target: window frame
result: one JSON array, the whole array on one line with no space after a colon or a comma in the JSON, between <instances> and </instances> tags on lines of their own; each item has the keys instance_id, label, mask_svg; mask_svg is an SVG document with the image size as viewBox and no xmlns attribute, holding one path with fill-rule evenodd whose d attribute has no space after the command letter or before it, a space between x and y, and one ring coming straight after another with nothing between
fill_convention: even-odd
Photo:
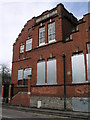
<instances>
[{"instance_id":1,"label":"window frame","mask_svg":"<svg viewBox=\"0 0 90 120\"><path fill-rule=\"evenodd\" d=\"M42 60L42 61L37 62L37 82L36 82L36 85L45 85L45 60ZM39 73L41 69L40 69L41 66L43 66L43 71L44 73L41 74L41 75ZM40 78L42 78L43 77L42 81ZM40 67L39 66L40 66ZM39 70L39 71L38 71ZM42 76L41 75L42 75Z\"/></svg>"},{"instance_id":2,"label":"window frame","mask_svg":"<svg viewBox=\"0 0 90 120\"><path fill-rule=\"evenodd\" d=\"M87 55L86 53L86 58L87 70L87 80L90 84L90 53L88 53Z\"/></svg>"},{"instance_id":3,"label":"window frame","mask_svg":"<svg viewBox=\"0 0 90 120\"><path fill-rule=\"evenodd\" d=\"M54 59L48 59L47 64L47 85L57 85L57 62L56 58L52 58ZM55 71L54 76L53 82L51 81L50 81L49 77L50 79L50 74L53 73L49 71L50 67L50 64L54 63L52 66L55 68L51 70ZM50 62L51 62L52 63L50 63ZM52 80L52 79L51 78L51 80Z\"/></svg>"},{"instance_id":4,"label":"window frame","mask_svg":"<svg viewBox=\"0 0 90 120\"><path fill-rule=\"evenodd\" d=\"M24 45L25 44L21 43L20 48L20 53L24 53Z\"/></svg>"},{"instance_id":5,"label":"window frame","mask_svg":"<svg viewBox=\"0 0 90 120\"><path fill-rule=\"evenodd\" d=\"M23 69L18 69L18 76L18 81L23 80ZM22 71L22 75L19 75L20 73L19 72ZM20 76L22 76L22 78L19 77Z\"/></svg>"},{"instance_id":6,"label":"window frame","mask_svg":"<svg viewBox=\"0 0 90 120\"><path fill-rule=\"evenodd\" d=\"M30 66L29 68L25 68L24 71L24 78L25 80L28 79L28 74L29 76L28 72L30 71L27 70L30 70L31 71L30 74L31 72L30 76L31 74L32 76L32 68ZM25 73L26 72L28 73ZM25 74L26 74L26 75L25 76ZM26 77L26 78L25 79L25 77Z\"/></svg>"},{"instance_id":7,"label":"window frame","mask_svg":"<svg viewBox=\"0 0 90 120\"><path fill-rule=\"evenodd\" d=\"M45 26L43 26L39 28L39 46L40 46L45 44ZM44 39L44 42L40 42L40 39L43 41L42 39ZM40 38L40 33L42 33L42 34ZM44 31L44 36L43 38L43 33ZM44 30L42 31L43 28Z\"/></svg>"},{"instance_id":8,"label":"window frame","mask_svg":"<svg viewBox=\"0 0 90 120\"><path fill-rule=\"evenodd\" d=\"M55 38L55 21L54 21L50 23L48 23L48 43L55 42L56 41ZM54 34L54 39L50 39L49 38L49 37L53 38L52 37ZM54 32L52 32L53 30L53 23L54 25ZM49 30L51 30L51 32L49 34ZM50 26L50 27L49 28L49 26Z\"/></svg>"},{"instance_id":9,"label":"window frame","mask_svg":"<svg viewBox=\"0 0 90 120\"><path fill-rule=\"evenodd\" d=\"M85 72L85 59L84 59L84 54L83 53L75 54L71 56L71 66L72 66L72 84L77 84L77 83L85 83L86 82L86 72ZM80 62L80 64L79 65L78 64ZM77 61L75 62L75 61ZM81 74L82 73L82 75ZM82 65L83 64L83 65ZM79 66L79 67L78 66ZM81 67L82 66L82 67ZM82 69L81 68L82 68ZM78 72L77 72L78 71ZM79 72L80 72L80 73Z\"/></svg>"},{"instance_id":10,"label":"window frame","mask_svg":"<svg viewBox=\"0 0 90 120\"><path fill-rule=\"evenodd\" d=\"M87 44L87 53L90 54L90 42L88 43Z\"/></svg>"},{"instance_id":11,"label":"window frame","mask_svg":"<svg viewBox=\"0 0 90 120\"><path fill-rule=\"evenodd\" d=\"M27 40L26 41L26 50L25 51L27 52L32 50L32 38L31 38ZM28 46L30 46L28 50L27 47L28 44L31 44Z\"/></svg>"}]
</instances>

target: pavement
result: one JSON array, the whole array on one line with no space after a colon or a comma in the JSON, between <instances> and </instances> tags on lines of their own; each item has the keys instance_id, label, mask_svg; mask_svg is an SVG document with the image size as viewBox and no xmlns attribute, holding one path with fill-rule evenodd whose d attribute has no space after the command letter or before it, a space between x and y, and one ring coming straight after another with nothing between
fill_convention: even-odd
<instances>
[{"instance_id":1,"label":"pavement","mask_svg":"<svg viewBox=\"0 0 90 120\"><path fill-rule=\"evenodd\" d=\"M21 114L23 112L27 112L29 115L26 116L27 118L31 116L33 118L34 117L38 117L36 118L40 117L41 119L41 117L48 118L54 118L54 117L58 118L62 118L62 120L65 118L65 120L69 119L72 120L77 120L75 119L80 120L89 120L90 116L90 114L89 113L79 112L68 111L58 110L47 109L39 108L24 107L20 106L12 106L7 104L8 105L4 104L6 105L3 105L2 110L2 114L4 110L4 114L5 112L6 114L5 109L7 110L8 109L14 110L21 111ZM22 114L21 117L23 117ZM16 112L11 112L14 113ZM25 115L24 113L23 115ZM17 116L16 114L15 116ZM16 113L17 115L17 112Z\"/></svg>"}]
</instances>

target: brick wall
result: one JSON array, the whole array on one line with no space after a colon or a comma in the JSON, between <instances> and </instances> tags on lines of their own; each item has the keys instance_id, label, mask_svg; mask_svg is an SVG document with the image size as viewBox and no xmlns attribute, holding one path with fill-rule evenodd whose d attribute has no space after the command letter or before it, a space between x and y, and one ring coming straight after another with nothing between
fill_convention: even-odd
<instances>
[{"instance_id":1,"label":"brick wall","mask_svg":"<svg viewBox=\"0 0 90 120\"><path fill-rule=\"evenodd\" d=\"M48 44L44 46L38 47L38 37L39 39L38 33L40 25L40 23L36 25L35 26L35 22L37 18L33 18L27 22L20 34L13 47L13 54L12 73L12 83L16 84L18 81L18 69L20 69L20 67L24 69L28 67L27 66L32 68L32 76L31 85L34 86L36 85L37 79L37 63L40 58L41 54L44 60L45 58L45 62L47 62L47 59L50 58L50 54L51 52L56 59L57 63L57 83L61 85L62 83L63 85L64 78L63 67L63 63L62 54L64 53L66 56L66 84L72 84L72 73L71 58L72 54L76 52L76 51L78 47L78 51L83 51L83 52L86 56L86 44L89 40L88 32L85 31L88 26L90 23L88 19L88 18L90 15L85 15L84 18L85 20L81 23L78 24L78 30L74 32L70 32L72 31L70 30L77 25L76 18L71 14L67 11L65 9L63 6L64 5L59 5L54 9L57 9L58 13L58 15L42 22L42 25L45 25L46 32L45 35L45 40L46 44L48 42L47 35L47 27L49 22L50 24L50 19L51 19L52 22L55 21L55 34L56 42L54 43ZM37 94L52 95L59 96L57 95L63 96L63 86L54 86L50 87L46 86L41 87L37 86L39 87L33 87L32 90L32 94ZM31 28L31 35L33 43L32 44L32 50L28 52L25 52L25 47L24 49L24 53L20 54L20 52L19 52L21 41L25 46L28 35L28 29ZM67 86L67 96L82 96L79 94L77 94L81 92L74 92L77 91L77 86ZM66 39L70 34L71 33L72 37L73 38L69 41L64 43L62 41ZM83 86L85 85L83 83L83 85L79 87L85 92L85 88L86 90L88 85ZM49 11L44 13L40 16L43 16L52 11ZM81 95L83 96L87 96L88 92L84 94ZM45 76L46 80L44 81L47 81L47 76ZM86 69L86 74L87 74L87 70ZM87 79L87 75L86 76L86 81ZM85 65L86 67L86 63L85 61ZM70 74L67 73L69 72ZM33 28L32 26L33 24ZM42 90L43 88L43 92Z\"/></svg>"},{"instance_id":2,"label":"brick wall","mask_svg":"<svg viewBox=\"0 0 90 120\"><path fill-rule=\"evenodd\" d=\"M31 91L32 95L48 96L55 96L59 97L59 96L63 98L64 96L64 86L63 85L53 86L55 85L51 86L43 86L31 87ZM78 96L83 97L89 97L90 92L89 85L85 84L87 85L82 84L80 85L66 85L66 95L68 98L71 97L80 97Z\"/></svg>"},{"instance_id":3,"label":"brick wall","mask_svg":"<svg viewBox=\"0 0 90 120\"><path fill-rule=\"evenodd\" d=\"M30 95L26 94L28 93L22 92L20 92L14 96L11 101L12 106L13 105L26 106L30 106Z\"/></svg>"}]
</instances>

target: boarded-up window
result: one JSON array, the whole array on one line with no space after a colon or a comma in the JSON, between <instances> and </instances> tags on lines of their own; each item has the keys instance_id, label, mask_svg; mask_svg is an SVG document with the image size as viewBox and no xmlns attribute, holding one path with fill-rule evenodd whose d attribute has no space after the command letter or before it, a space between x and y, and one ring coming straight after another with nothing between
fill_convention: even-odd
<instances>
[{"instance_id":1,"label":"boarded-up window","mask_svg":"<svg viewBox=\"0 0 90 120\"><path fill-rule=\"evenodd\" d=\"M23 78L23 69L19 69L21 70L18 70L18 80L22 80Z\"/></svg>"},{"instance_id":2,"label":"boarded-up window","mask_svg":"<svg viewBox=\"0 0 90 120\"><path fill-rule=\"evenodd\" d=\"M37 85L41 85L45 84L45 61L40 61L42 62L37 63Z\"/></svg>"},{"instance_id":3,"label":"boarded-up window","mask_svg":"<svg viewBox=\"0 0 90 120\"><path fill-rule=\"evenodd\" d=\"M47 63L47 84L56 84L57 83L56 78L56 59L52 59L54 60L48 60Z\"/></svg>"},{"instance_id":4,"label":"boarded-up window","mask_svg":"<svg viewBox=\"0 0 90 120\"><path fill-rule=\"evenodd\" d=\"M72 82L75 83L80 83L85 82L85 67L84 54L78 54L80 55L76 55L72 56Z\"/></svg>"},{"instance_id":5,"label":"boarded-up window","mask_svg":"<svg viewBox=\"0 0 90 120\"><path fill-rule=\"evenodd\" d=\"M90 54L88 54L86 55L87 63L87 76L89 83L90 81Z\"/></svg>"}]
</instances>

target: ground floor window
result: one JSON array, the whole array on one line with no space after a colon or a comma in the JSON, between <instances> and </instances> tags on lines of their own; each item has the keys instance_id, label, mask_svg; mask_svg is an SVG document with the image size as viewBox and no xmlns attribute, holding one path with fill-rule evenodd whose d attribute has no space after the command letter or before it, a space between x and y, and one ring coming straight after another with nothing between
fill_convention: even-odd
<instances>
[{"instance_id":1,"label":"ground floor window","mask_svg":"<svg viewBox=\"0 0 90 120\"><path fill-rule=\"evenodd\" d=\"M19 69L21 70L18 70L18 80L22 80L23 78L23 69Z\"/></svg>"},{"instance_id":2,"label":"ground floor window","mask_svg":"<svg viewBox=\"0 0 90 120\"><path fill-rule=\"evenodd\" d=\"M90 54L88 54L86 55L87 63L87 77L89 83L90 81Z\"/></svg>"},{"instance_id":3,"label":"ground floor window","mask_svg":"<svg viewBox=\"0 0 90 120\"><path fill-rule=\"evenodd\" d=\"M23 76L23 69L19 69L21 70L18 70L18 85L21 85L22 84Z\"/></svg>"},{"instance_id":4,"label":"ground floor window","mask_svg":"<svg viewBox=\"0 0 90 120\"><path fill-rule=\"evenodd\" d=\"M24 79L23 83L24 85L28 85L28 75L31 75L32 73L32 68L28 68L24 69Z\"/></svg>"},{"instance_id":5,"label":"ground floor window","mask_svg":"<svg viewBox=\"0 0 90 120\"><path fill-rule=\"evenodd\" d=\"M85 73L85 65L84 54L79 54L72 56L72 82L75 83L81 83L86 81L86 80L85 76L86 78Z\"/></svg>"},{"instance_id":6,"label":"ground floor window","mask_svg":"<svg viewBox=\"0 0 90 120\"><path fill-rule=\"evenodd\" d=\"M56 59L51 59L53 60L48 60L47 63L47 84L56 84L57 83L56 80Z\"/></svg>"},{"instance_id":7,"label":"ground floor window","mask_svg":"<svg viewBox=\"0 0 90 120\"><path fill-rule=\"evenodd\" d=\"M31 74L32 69L30 68L26 68L24 71L24 79L28 79L28 75L32 75Z\"/></svg>"},{"instance_id":8,"label":"ground floor window","mask_svg":"<svg viewBox=\"0 0 90 120\"><path fill-rule=\"evenodd\" d=\"M47 76L46 79L47 77L46 84L51 85L52 84L56 84L57 83L56 80L56 59L51 59L46 62L47 66L47 69L46 69L45 68L45 61L41 61L37 63L37 85L45 85L45 69L46 71L47 72Z\"/></svg>"},{"instance_id":9,"label":"ground floor window","mask_svg":"<svg viewBox=\"0 0 90 120\"><path fill-rule=\"evenodd\" d=\"M28 83L28 75L31 75L32 73L32 68L27 68L23 70L23 69L18 70L18 84L21 85L22 84L27 85ZM23 80L23 81L22 82L22 80Z\"/></svg>"},{"instance_id":10,"label":"ground floor window","mask_svg":"<svg viewBox=\"0 0 90 120\"><path fill-rule=\"evenodd\" d=\"M45 61L41 61L37 63L37 85L44 85L45 83Z\"/></svg>"}]
</instances>

